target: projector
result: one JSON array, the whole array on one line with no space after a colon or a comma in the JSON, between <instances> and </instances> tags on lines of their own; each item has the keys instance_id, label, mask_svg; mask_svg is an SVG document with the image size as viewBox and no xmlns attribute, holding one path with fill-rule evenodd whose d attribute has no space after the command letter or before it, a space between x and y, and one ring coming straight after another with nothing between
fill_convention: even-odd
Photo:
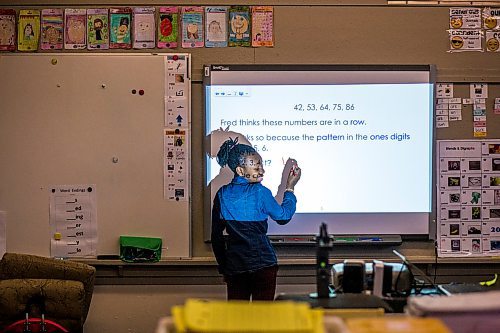
<instances>
[{"instance_id":1,"label":"projector","mask_svg":"<svg viewBox=\"0 0 500 333\"><path fill-rule=\"evenodd\" d=\"M374 266L373 262L366 262L359 260L345 260L344 263L340 263L332 265L331 273L332 284L335 290L343 290L347 285L349 289L347 292L359 292L364 291L359 289L369 290L373 291L374 285ZM383 263L384 271L383 287L385 294L396 293L407 293L411 291L412 285L412 275L406 265L399 263ZM349 277L349 281L344 281L344 274ZM357 291L352 289L352 285L357 286ZM385 276L390 276L390 279ZM353 278L357 281L352 281ZM382 263L380 260L378 263Z\"/></svg>"}]
</instances>

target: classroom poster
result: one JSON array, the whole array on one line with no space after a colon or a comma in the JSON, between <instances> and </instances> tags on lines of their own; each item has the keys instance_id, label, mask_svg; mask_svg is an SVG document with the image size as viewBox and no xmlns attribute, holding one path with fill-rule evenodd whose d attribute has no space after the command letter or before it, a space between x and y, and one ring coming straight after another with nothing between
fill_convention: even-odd
<instances>
[{"instance_id":1,"label":"classroom poster","mask_svg":"<svg viewBox=\"0 0 500 333\"><path fill-rule=\"evenodd\" d=\"M486 107L485 103L478 102L478 99L475 99L473 106L473 133L474 137L487 137L487 126ZM485 99L480 99L483 100Z\"/></svg>"},{"instance_id":2,"label":"classroom poster","mask_svg":"<svg viewBox=\"0 0 500 333\"><path fill-rule=\"evenodd\" d=\"M484 29L495 30L500 30L500 7L495 8L485 7L483 10L483 27Z\"/></svg>"},{"instance_id":3,"label":"classroom poster","mask_svg":"<svg viewBox=\"0 0 500 333\"><path fill-rule=\"evenodd\" d=\"M173 201L187 201L189 197L188 166L188 162L187 158L188 152L188 139L187 130L183 129L164 129L164 170L164 198Z\"/></svg>"},{"instance_id":4,"label":"classroom poster","mask_svg":"<svg viewBox=\"0 0 500 333\"><path fill-rule=\"evenodd\" d=\"M87 50L104 50L109 49L109 27L108 8L93 8L91 9L87 9Z\"/></svg>"},{"instance_id":5,"label":"classroom poster","mask_svg":"<svg viewBox=\"0 0 500 333\"><path fill-rule=\"evenodd\" d=\"M204 30L203 21L204 11L203 7L197 6L191 7L181 7L181 44L182 48L199 48L204 46Z\"/></svg>"},{"instance_id":6,"label":"classroom poster","mask_svg":"<svg viewBox=\"0 0 500 333\"><path fill-rule=\"evenodd\" d=\"M138 49L150 49L155 47L155 7L135 7L133 10L133 48Z\"/></svg>"},{"instance_id":7,"label":"classroom poster","mask_svg":"<svg viewBox=\"0 0 500 333\"><path fill-rule=\"evenodd\" d=\"M189 197L189 174L188 163L189 145L188 141L189 135L190 82L189 54L173 54L165 57L165 118L164 141L164 198L171 201L187 201Z\"/></svg>"},{"instance_id":8,"label":"classroom poster","mask_svg":"<svg viewBox=\"0 0 500 333\"><path fill-rule=\"evenodd\" d=\"M61 9L43 9L41 16L41 49L46 50L62 50L63 46L64 25L63 10Z\"/></svg>"},{"instance_id":9,"label":"classroom poster","mask_svg":"<svg viewBox=\"0 0 500 333\"><path fill-rule=\"evenodd\" d=\"M228 42L227 39L227 33L228 7L223 6L219 7L211 7L207 6L205 9L205 47L209 48L216 47L226 47Z\"/></svg>"},{"instance_id":10,"label":"classroom poster","mask_svg":"<svg viewBox=\"0 0 500 333\"><path fill-rule=\"evenodd\" d=\"M37 51L39 43L40 35L40 10L19 10L18 31L18 51Z\"/></svg>"},{"instance_id":11,"label":"classroom poster","mask_svg":"<svg viewBox=\"0 0 500 333\"><path fill-rule=\"evenodd\" d=\"M449 115L448 104L442 103L438 103L443 99L437 99L437 103L435 106L435 115L436 119L435 124L436 128L445 128L449 127Z\"/></svg>"},{"instance_id":12,"label":"classroom poster","mask_svg":"<svg viewBox=\"0 0 500 333\"><path fill-rule=\"evenodd\" d=\"M58 185L50 187L50 206L49 210L51 231L50 248L51 256L59 258L86 257L91 257L96 256L97 238L97 228L96 185Z\"/></svg>"},{"instance_id":13,"label":"classroom poster","mask_svg":"<svg viewBox=\"0 0 500 333\"><path fill-rule=\"evenodd\" d=\"M16 48L16 14L15 10L11 9L0 9L0 51L14 51Z\"/></svg>"},{"instance_id":14,"label":"classroom poster","mask_svg":"<svg viewBox=\"0 0 500 333\"><path fill-rule=\"evenodd\" d=\"M436 97L439 98L452 98L454 95L454 87L453 83L436 83Z\"/></svg>"},{"instance_id":15,"label":"classroom poster","mask_svg":"<svg viewBox=\"0 0 500 333\"><path fill-rule=\"evenodd\" d=\"M453 97L448 98L437 98L435 107L436 119L436 128L449 127L449 122L462 120L462 102L461 98Z\"/></svg>"},{"instance_id":16,"label":"classroom poster","mask_svg":"<svg viewBox=\"0 0 500 333\"><path fill-rule=\"evenodd\" d=\"M177 42L178 34L178 19L179 21L178 6L170 6L168 7L160 7L159 12L158 33L158 37L157 48L176 48L178 44Z\"/></svg>"},{"instance_id":17,"label":"classroom poster","mask_svg":"<svg viewBox=\"0 0 500 333\"><path fill-rule=\"evenodd\" d=\"M449 52L475 51L483 51L482 46L482 36L483 34L481 30L451 29L447 31L449 32L450 46Z\"/></svg>"},{"instance_id":18,"label":"classroom poster","mask_svg":"<svg viewBox=\"0 0 500 333\"><path fill-rule=\"evenodd\" d=\"M132 9L128 7L124 7L122 8L111 8L109 17L110 33L110 49L130 49L132 46L131 32L132 26Z\"/></svg>"},{"instance_id":19,"label":"classroom poster","mask_svg":"<svg viewBox=\"0 0 500 333\"><path fill-rule=\"evenodd\" d=\"M87 44L86 31L87 18L86 17L86 9L76 9L68 8L65 9L64 20L65 23L64 28L64 48L70 50L85 49Z\"/></svg>"},{"instance_id":20,"label":"classroom poster","mask_svg":"<svg viewBox=\"0 0 500 333\"><path fill-rule=\"evenodd\" d=\"M251 15L252 23L252 47L270 47L274 46L274 37L273 33L274 29L273 22L273 6L252 6L252 11Z\"/></svg>"},{"instance_id":21,"label":"classroom poster","mask_svg":"<svg viewBox=\"0 0 500 333\"><path fill-rule=\"evenodd\" d=\"M500 140L482 140L438 140L437 145L438 157L437 164L438 176L437 213L438 227L437 231L438 241L438 257L484 256L500 255Z\"/></svg>"},{"instance_id":22,"label":"classroom poster","mask_svg":"<svg viewBox=\"0 0 500 333\"><path fill-rule=\"evenodd\" d=\"M483 51L482 46L482 14L480 8L472 8L460 7L458 8L450 8L449 11L449 31L448 29L450 45L448 52L479 51Z\"/></svg>"},{"instance_id":23,"label":"classroom poster","mask_svg":"<svg viewBox=\"0 0 500 333\"><path fill-rule=\"evenodd\" d=\"M174 128L188 128L189 101L190 81L188 62L188 55L182 54L167 55L165 79L165 127Z\"/></svg>"},{"instance_id":24,"label":"classroom poster","mask_svg":"<svg viewBox=\"0 0 500 333\"><path fill-rule=\"evenodd\" d=\"M486 100L488 96L488 83L470 83L470 98L472 102L473 110L473 136L479 138L483 138L487 136L487 130L486 107Z\"/></svg>"},{"instance_id":25,"label":"classroom poster","mask_svg":"<svg viewBox=\"0 0 500 333\"><path fill-rule=\"evenodd\" d=\"M470 98L475 100L480 99L484 99L488 97L488 84L486 83L470 83L469 88Z\"/></svg>"},{"instance_id":26,"label":"classroom poster","mask_svg":"<svg viewBox=\"0 0 500 333\"><path fill-rule=\"evenodd\" d=\"M486 51L489 52L500 52L500 31L489 31L489 30L485 32L485 41Z\"/></svg>"},{"instance_id":27,"label":"classroom poster","mask_svg":"<svg viewBox=\"0 0 500 333\"><path fill-rule=\"evenodd\" d=\"M461 98L454 98L454 88L453 83L436 83L436 101L435 110L436 124L436 128L442 128L449 127L449 122L454 121L462 120L462 102Z\"/></svg>"},{"instance_id":28,"label":"classroom poster","mask_svg":"<svg viewBox=\"0 0 500 333\"><path fill-rule=\"evenodd\" d=\"M229 21L228 25L229 33L229 41L228 43L229 47L233 47L242 46L246 47L251 46L251 31L250 8L247 6L231 6L229 9Z\"/></svg>"},{"instance_id":29,"label":"classroom poster","mask_svg":"<svg viewBox=\"0 0 500 333\"><path fill-rule=\"evenodd\" d=\"M165 115L165 126L172 128L176 128L185 127L187 122L188 116L188 112L189 104L187 99L182 99L170 97L167 97L165 101L165 106L166 110Z\"/></svg>"},{"instance_id":30,"label":"classroom poster","mask_svg":"<svg viewBox=\"0 0 500 333\"><path fill-rule=\"evenodd\" d=\"M455 103L451 102L448 105L448 118L450 122L453 121L461 121L462 119L462 103L460 102L460 98L451 98L450 101L455 101Z\"/></svg>"},{"instance_id":31,"label":"classroom poster","mask_svg":"<svg viewBox=\"0 0 500 333\"><path fill-rule=\"evenodd\" d=\"M449 23L449 27L453 29L480 29L482 26L482 14L480 8L475 8L460 7L456 8L450 8L449 11L450 22Z\"/></svg>"}]
</instances>

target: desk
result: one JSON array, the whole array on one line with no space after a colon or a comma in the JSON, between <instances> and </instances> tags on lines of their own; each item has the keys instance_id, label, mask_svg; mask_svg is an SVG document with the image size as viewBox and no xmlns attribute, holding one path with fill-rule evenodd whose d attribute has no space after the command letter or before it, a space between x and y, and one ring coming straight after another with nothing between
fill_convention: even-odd
<instances>
[{"instance_id":1,"label":"desk","mask_svg":"<svg viewBox=\"0 0 500 333\"><path fill-rule=\"evenodd\" d=\"M362 294L339 294L341 293L335 295L335 297L325 298L313 298L308 295L302 294L280 294L276 297L276 301L285 300L299 301L309 303L314 308L321 307L319 308L330 309L340 308L347 309L352 309L356 308L361 309L372 308L370 309L381 308L386 312L394 312L393 308L385 301L377 296Z\"/></svg>"}]
</instances>

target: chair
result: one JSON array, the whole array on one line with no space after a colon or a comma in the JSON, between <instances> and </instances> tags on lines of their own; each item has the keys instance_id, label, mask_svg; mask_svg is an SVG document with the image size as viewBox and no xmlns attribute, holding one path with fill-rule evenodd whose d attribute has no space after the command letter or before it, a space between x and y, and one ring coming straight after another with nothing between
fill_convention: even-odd
<instances>
[{"instance_id":1,"label":"chair","mask_svg":"<svg viewBox=\"0 0 500 333\"><path fill-rule=\"evenodd\" d=\"M96 271L94 267L81 263L26 254L12 253L5 253L0 262L0 331L14 322L25 318L26 305L31 302L34 298L43 299L46 319L51 320L63 326L71 332L83 332L83 328L89 309L93 292Z\"/></svg>"}]
</instances>

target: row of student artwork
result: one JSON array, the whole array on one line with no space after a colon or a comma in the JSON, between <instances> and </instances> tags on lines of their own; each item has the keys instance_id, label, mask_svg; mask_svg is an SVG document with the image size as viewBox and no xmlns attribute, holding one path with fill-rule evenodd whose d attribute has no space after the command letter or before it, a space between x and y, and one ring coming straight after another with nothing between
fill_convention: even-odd
<instances>
[{"instance_id":1,"label":"row of student artwork","mask_svg":"<svg viewBox=\"0 0 500 333\"><path fill-rule=\"evenodd\" d=\"M13 9L0 9L0 51L5 51L72 50L142 49L165 48L174 49L178 47L186 48L217 47L274 47L273 26L273 6L166 6L162 7L81 8L23 9L17 12Z\"/></svg>"}]
</instances>

